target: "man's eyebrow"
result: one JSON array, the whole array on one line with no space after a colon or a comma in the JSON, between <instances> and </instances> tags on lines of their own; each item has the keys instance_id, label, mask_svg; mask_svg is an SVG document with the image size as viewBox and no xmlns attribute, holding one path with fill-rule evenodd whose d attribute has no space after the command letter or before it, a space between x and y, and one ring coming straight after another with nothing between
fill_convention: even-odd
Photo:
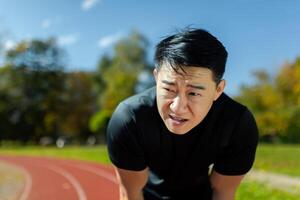
<instances>
[{"instance_id":1,"label":"man's eyebrow","mask_svg":"<svg viewBox=\"0 0 300 200\"><path fill-rule=\"evenodd\" d=\"M164 83L168 85L172 85L172 86L176 84L173 82L168 81L166 80L162 80L162 83Z\"/></svg>"},{"instance_id":2,"label":"man's eyebrow","mask_svg":"<svg viewBox=\"0 0 300 200\"><path fill-rule=\"evenodd\" d=\"M206 88L202 85L197 85L189 84L186 86L193 88L201 90L205 90Z\"/></svg>"},{"instance_id":3,"label":"man's eyebrow","mask_svg":"<svg viewBox=\"0 0 300 200\"><path fill-rule=\"evenodd\" d=\"M206 87L202 85L188 84L187 86L195 89L204 90L206 89ZM175 85L175 83L170 81L164 80L162 80L162 83L173 86Z\"/></svg>"}]
</instances>

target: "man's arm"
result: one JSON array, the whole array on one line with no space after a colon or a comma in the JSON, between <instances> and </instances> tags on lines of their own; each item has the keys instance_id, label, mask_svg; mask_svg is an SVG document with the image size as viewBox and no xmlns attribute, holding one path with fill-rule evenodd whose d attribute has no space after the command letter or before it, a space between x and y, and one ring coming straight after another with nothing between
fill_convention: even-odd
<instances>
[{"instance_id":1,"label":"man's arm","mask_svg":"<svg viewBox=\"0 0 300 200\"><path fill-rule=\"evenodd\" d=\"M143 196L143 192L142 190L145 185L146 185L148 178L148 168L145 169L140 171L125 170L125 169L116 168L117 176L120 186L120 200L144 200Z\"/></svg>"},{"instance_id":2,"label":"man's arm","mask_svg":"<svg viewBox=\"0 0 300 200\"><path fill-rule=\"evenodd\" d=\"M241 182L244 177L244 175L231 176L223 175L213 170L212 175L211 173L210 179L213 191L213 196L212 200L234 200L234 197L237 189Z\"/></svg>"}]
</instances>

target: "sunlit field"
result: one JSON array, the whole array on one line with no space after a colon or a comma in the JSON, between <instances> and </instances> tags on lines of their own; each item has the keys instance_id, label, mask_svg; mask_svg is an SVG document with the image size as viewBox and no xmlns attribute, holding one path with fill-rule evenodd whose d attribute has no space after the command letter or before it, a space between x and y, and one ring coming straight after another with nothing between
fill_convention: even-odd
<instances>
[{"instance_id":1,"label":"sunlit field","mask_svg":"<svg viewBox=\"0 0 300 200\"><path fill-rule=\"evenodd\" d=\"M270 171L278 173L281 173L293 176L298 176L300 177L300 145L265 145L265 144L259 146L254 167L261 170Z\"/></svg>"},{"instance_id":2,"label":"sunlit field","mask_svg":"<svg viewBox=\"0 0 300 200\"><path fill-rule=\"evenodd\" d=\"M285 192L275 189L269 187L261 183L255 182L244 181L239 188L238 192L237 193L236 200L299 200L299 196Z\"/></svg>"}]
</instances>

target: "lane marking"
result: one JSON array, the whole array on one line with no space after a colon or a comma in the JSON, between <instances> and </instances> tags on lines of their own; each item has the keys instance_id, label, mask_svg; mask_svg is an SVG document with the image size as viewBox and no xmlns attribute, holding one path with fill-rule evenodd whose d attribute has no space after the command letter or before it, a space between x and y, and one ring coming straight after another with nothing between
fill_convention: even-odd
<instances>
[{"instance_id":1,"label":"lane marking","mask_svg":"<svg viewBox=\"0 0 300 200\"><path fill-rule=\"evenodd\" d=\"M20 168L25 175L25 185L22 195L20 196L20 200L25 200L30 199L28 198L32 187L32 178L30 174L26 169L22 168Z\"/></svg>"},{"instance_id":2,"label":"lane marking","mask_svg":"<svg viewBox=\"0 0 300 200\"><path fill-rule=\"evenodd\" d=\"M117 178L113 174L106 171L102 169L86 165L87 164L73 164L64 162L60 164L71 166L69 167L75 167L82 170L95 174L101 177L106 179L107 180L116 184L118 184Z\"/></svg>"},{"instance_id":3,"label":"lane marking","mask_svg":"<svg viewBox=\"0 0 300 200\"><path fill-rule=\"evenodd\" d=\"M84 190L79 182L72 174L65 170L64 170L62 166L61 167L55 166L59 163L57 163L54 165L46 165L42 163L39 162L43 162L44 158L43 160L36 160L39 164L35 163L34 165L38 165L49 169L61 175L67 179L71 184L74 188L79 198L79 200L87 200L86 194ZM62 162L60 162L60 164L65 165L67 165L74 168L74 167L94 174L111 182L118 185L118 182L116 177L113 173L107 172L108 171L96 167L88 166L89 165L78 163L80 164L74 164ZM22 196L25 196L20 199L21 200L27 200L28 198L29 193L32 186L30 174L27 171L27 174L29 178L27 179L29 184L25 184L29 187L23 190L26 191ZM31 162L30 160L31 164L34 164Z\"/></svg>"},{"instance_id":4,"label":"lane marking","mask_svg":"<svg viewBox=\"0 0 300 200\"><path fill-rule=\"evenodd\" d=\"M89 166L81 164L78 165L80 166L75 165L75 167L76 167L83 170L93 173L110 181L116 184L118 184L118 182L115 176L110 173L107 172L99 168Z\"/></svg>"},{"instance_id":5,"label":"lane marking","mask_svg":"<svg viewBox=\"0 0 300 200\"><path fill-rule=\"evenodd\" d=\"M61 175L67 179L71 184L74 188L77 193L79 200L87 200L86 194L85 193L82 187L75 177L68 172L59 167L53 165L49 166L43 165L45 167L52 170L53 171Z\"/></svg>"},{"instance_id":6,"label":"lane marking","mask_svg":"<svg viewBox=\"0 0 300 200\"><path fill-rule=\"evenodd\" d=\"M29 196L30 192L32 188L32 177L30 173L23 167L25 166L19 166L23 164L12 162L14 161L9 160L5 160L8 164L12 166L21 172L25 177L25 181L24 185L23 192L21 192L21 196L20 196L19 200L27 200Z\"/></svg>"}]
</instances>

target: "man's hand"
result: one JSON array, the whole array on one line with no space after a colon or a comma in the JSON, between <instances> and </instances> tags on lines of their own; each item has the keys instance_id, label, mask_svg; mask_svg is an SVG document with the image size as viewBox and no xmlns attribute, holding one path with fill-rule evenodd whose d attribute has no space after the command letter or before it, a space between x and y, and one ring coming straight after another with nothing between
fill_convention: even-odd
<instances>
[{"instance_id":1,"label":"man's hand","mask_svg":"<svg viewBox=\"0 0 300 200\"><path fill-rule=\"evenodd\" d=\"M241 182L241 181L244 177L244 175L230 176L222 175L215 171L213 171L210 177L210 179L213 191L213 200L234 200L234 197L237 189Z\"/></svg>"},{"instance_id":2,"label":"man's hand","mask_svg":"<svg viewBox=\"0 0 300 200\"><path fill-rule=\"evenodd\" d=\"M144 200L143 195L143 188L147 182L148 178L148 168L145 169L141 171L134 171L117 168L116 167L117 176L120 186L120 200Z\"/></svg>"}]
</instances>

